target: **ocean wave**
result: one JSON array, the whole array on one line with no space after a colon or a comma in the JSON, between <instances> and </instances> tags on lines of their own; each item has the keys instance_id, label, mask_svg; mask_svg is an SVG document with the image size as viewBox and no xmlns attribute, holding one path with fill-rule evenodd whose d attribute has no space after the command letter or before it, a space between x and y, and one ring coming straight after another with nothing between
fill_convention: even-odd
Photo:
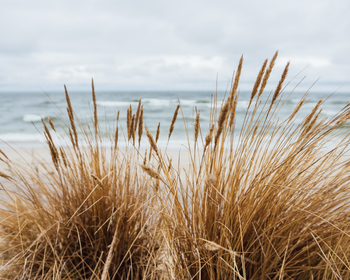
<instances>
[{"instance_id":1,"label":"ocean wave","mask_svg":"<svg viewBox=\"0 0 350 280\"><path fill-rule=\"evenodd\" d=\"M249 101L245 100L241 100L243 101L239 101L238 100L237 105L238 108L242 108L246 109L248 107L249 103Z\"/></svg>"},{"instance_id":2,"label":"ocean wave","mask_svg":"<svg viewBox=\"0 0 350 280\"><path fill-rule=\"evenodd\" d=\"M131 102L127 101L97 101L96 104L105 107L125 107L130 105L130 104L132 105L138 102L129 101Z\"/></svg>"},{"instance_id":3,"label":"ocean wave","mask_svg":"<svg viewBox=\"0 0 350 280\"><path fill-rule=\"evenodd\" d=\"M22 119L23 119L24 122L40 122L42 117L39 115L29 114L25 114ZM44 116L43 118L45 118Z\"/></svg>"},{"instance_id":4,"label":"ocean wave","mask_svg":"<svg viewBox=\"0 0 350 280\"><path fill-rule=\"evenodd\" d=\"M0 135L0 139L5 142L45 142L45 137L42 135L38 133L33 134L27 133L6 133Z\"/></svg>"},{"instance_id":5,"label":"ocean wave","mask_svg":"<svg viewBox=\"0 0 350 280\"><path fill-rule=\"evenodd\" d=\"M169 106L173 103L175 104L177 100L173 99L175 100L160 99L154 98L144 98L141 102L144 104L146 104L154 106Z\"/></svg>"},{"instance_id":6,"label":"ocean wave","mask_svg":"<svg viewBox=\"0 0 350 280\"><path fill-rule=\"evenodd\" d=\"M195 100L180 100L181 104L187 106L192 106L196 104L198 102Z\"/></svg>"},{"instance_id":7,"label":"ocean wave","mask_svg":"<svg viewBox=\"0 0 350 280\"><path fill-rule=\"evenodd\" d=\"M141 102L145 105L150 106L154 106L158 107L165 106L167 107L172 105L176 106L177 105L179 101L176 99L168 99L148 98L143 98ZM134 100L130 101L116 101L106 100L104 101L96 101L97 105L105 107L126 107L130 105L130 104L134 106L139 102ZM209 107L210 107L210 102L208 101L198 100L193 100L181 99L180 102L182 106L193 106L197 104L202 105Z\"/></svg>"}]
</instances>

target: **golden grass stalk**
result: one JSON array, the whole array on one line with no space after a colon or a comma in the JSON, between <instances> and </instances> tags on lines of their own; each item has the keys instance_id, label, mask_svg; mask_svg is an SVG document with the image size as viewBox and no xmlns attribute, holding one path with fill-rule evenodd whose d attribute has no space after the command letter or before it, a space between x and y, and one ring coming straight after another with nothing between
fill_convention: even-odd
<instances>
[{"instance_id":1,"label":"golden grass stalk","mask_svg":"<svg viewBox=\"0 0 350 280\"><path fill-rule=\"evenodd\" d=\"M51 119L52 118L48 118L48 121L52 129L56 132L55 126L54 125Z\"/></svg>"},{"instance_id":2,"label":"golden grass stalk","mask_svg":"<svg viewBox=\"0 0 350 280\"><path fill-rule=\"evenodd\" d=\"M232 130L235 120L237 104L238 100L238 95L235 95L233 102L233 105L231 107L230 112L229 129Z\"/></svg>"},{"instance_id":3,"label":"golden grass stalk","mask_svg":"<svg viewBox=\"0 0 350 280\"><path fill-rule=\"evenodd\" d=\"M11 176L10 176L6 174L1 171L0 172L0 177L2 177L9 180L10 179L12 179Z\"/></svg>"},{"instance_id":4,"label":"golden grass stalk","mask_svg":"<svg viewBox=\"0 0 350 280\"><path fill-rule=\"evenodd\" d=\"M205 138L205 142L204 149L205 151L210 144L212 140L213 136L214 125L211 125L209 130Z\"/></svg>"},{"instance_id":5,"label":"golden grass stalk","mask_svg":"<svg viewBox=\"0 0 350 280\"><path fill-rule=\"evenodd\" d=\"M91 175L91 176L99 187L104 188L102 181L96 176L92 174Z\"/></svg>"},{"instance_id":6,"label":"golden grass stalk","mask_svg":"<svg viewBox=\"0 0 350 280\"><path fill-rule=\"evenodd\" d=\"M128 142L131 139L132 135L131 129L132 113L132 109L131 105L130 105L127 111L127 117L126 122L127 120L127 128Z\"/></svg>"},{"instance_id":7,"label":"golden grass stalk","mask_svg":"<svg viewBox=\"0 0 350 280\"><path fill-rule=\"evenodd\" d=\"M170 173L172 168L172 159L170 159L169 162L168 169L168 173Z\"/></svg>"},{"instance_id":8,"label":"golden grass stalk","mask_svg":"<svg viewBox=\"0 0 350 280\"><path fill-rule=\"evenodd\" d=\"M138 140L139 146L140 148L140 144L143 132L143 115L144 113L143 106L142 104L141 108L139 120L138 129Z\"/></svg>"},{"instance_id":9,"label":"golden grass stalk","mask_svg":"<svg viewBox=\"0 0 350 280\"><path fill-rule=\"evenodd\" d=\"M198 135L199 135L200 119L200 110L199 110L196 116L194 127L194 142L197 143Z\"/></svg>"},{"instance_id":10,"label":"golden grass stalk","mask_svg":"<svg viewBox=\"0 0 350 280\"><path fill-rule=\"evenodd\" d=\"M118 110L117 114L116 127L116 131L114 137L114 150L116 150L118 146L119 132L119 124L120 110Z\"/></svg>"},{"instance_id":11,"label":"golden grass stalk","mask_svg":"<svg viewBox=\"0 0 350 280\"><path fill-rule=\"evenodd\" d=\"M67 111L69 118L69 122L70 120L71 127L74 137L74 141L72 141L72 144L76 146L77 148L78 144L78 135L74 120L74 112L71 103L67 88L66 89L66 85L64 85L66 101L67 103ZM72 137L71 140L73 139Z\"/></svg>"},{"instance_id":12,"label":"golden grass stalk","mask_svg":"<svg viewBox=\"0 0 350 280\"><path fill-rule=\"evenodd\" d=\"M2 154L8 161L9 159L5 153L4 154L3 150L0 149L0 154Z\"/></svg>"},{"instance_id":13,"label":"golden grass stalk","mask_svg":"<svg viewBox=\"0 0 350 280\"><path fill-rule=\"evenodd\" d=\"M42 117L41 120L41 121L44 127L45 133L45 137L46 135L47 140L51 141L52 144L53 142L51 135L51 134Z\"/></svg>"},{"instance_id":14,"label":"golden grass stalk","mask_svg":"<svg viewBox=\"0 0 350 280\"><path fill-rule=\"evenodd\" d=\"M139 119L141 111L141 100L140 98L138 105L135 117L134 126L136 132L137 128L137 127L139 123Z\"/></svg>"},{"instance_id":15,"label":"golden grass stalk","mask_svg":"<svg viewBox=\"0 0 350 280\"><path fill-rule=\"evenodd\" d=\"M208 184L214 184L217 180L216 176L212 174L208 174L206 180Z\"/></svg>"},{"instance_id":16,"label":"golden grass stalk","mask_svg":"<svg viewBox=\"0 0 350 280\"><path fill-rule=\"evenodd\" d=\"M155 141L154 140L152 135L149 130L147 126L145 126L146 132L146 134L148 138L150 145L151 149L150 150L150 155L152 151L153 149L159 158L159 152Z\"/></svg>"},{"instance_id":17,"label":"golden grass stalk","mask_svg":"<svg viewBox=\"0 0 350 280\"><path fill-rule=\"evenodd\" d=\"M133 141L133 145L135 145L135 137L136 129L134 125L135 123L135 119L136 117L134 113L131 118L130 125L130 129L131 137Z\"/></svg>"},{"instance_id":18,"label":"golden grass stalk","mask_svg":"<svg viewBox=\"0 0 350 280\"><path fill-rule=\"evenodd\" d=\"M248 107L249 108L259 88L262 78L264 74L265 70L268 60L266 59L263 64L259 72L254 85L251 95Z\"/></svg>"},{"instance_id":19,"label":"golden grass stalk","mask_svg":"<svg viewBox=\"0 0 350 280\"><path fill-rule=\"evenodd\" d=\"M301 99L300 100L297 105L294 109L292 113L289 117L289 120L292 120L299 111L301 107L305 104L306 96L305 96Z\"/></svg>"},{"instance_id":20,"label":"golden grass stalk","mask_svg":"<svg viewBox=\"0 0 350 280\"><path fill-rule=\"evenodd\" d=\"M174 129L174 127L178 114L178 112L180 108L180 104L178 104L174 112L173 116L169 130L168 136L168 140L169 140Z\"/></svg>"},{"instance_id":21,"label":"golden grass stalk","mask_svg":"<svg viewBox=\"0 0 350 280\"><path fill-rule=\"evenodd\" d=\"M141 167L143 170L145 172L151 177L155 179L160 179L159 173L158 172L154 170L150 167L146 165L141 165Z\"/></svg>"},{"instance_id":22,"label":"golden grass stalk","mask_svg":"<svg viewBox=\"0 0 350 280\"><path fill-rule=\"evenodd\" d=\"M229 106L232 106L235 95L236 95L239 83L239 80L240 78L243 65L243 55L242 55L239 62L236 73L234 82L232 86L229 98L231 101L230 100L231 105Z\"/></svg>"},{"instance_id":23,"label":"golden grass stalk","mask_svg":"<svg viewBox=\"0 0 350 280\"><path fill-rule=\"evenodd\" d=\"M68 164L67 157L62 147L60 147L60 152L63 163L65 167L68 167Z\"/></svg>"},{"instance_id":24,"label":"golden grass stalk","mask_svg":"<svg viewBox=\"0 0 350 280\"><path fill-rule=\"evenodd\" d=\"M54 144L51 134L43 119L41 119L42 123L44 127L46 139L47 139L47 143L49 147L52 160L57 171L59 172L59 154L57 149L55 145Z\"/></svg>"},{"instance_id":25,"label":"golden grass stalk","mask_svg":"<svg viewBox=\"0 0 350 280\"><path fill-rule=\"evenodd\" d=\"M160 135L160 122L159 122L157 127L156 136L155 142L157 143Z\"/></svg>"},{"instance_id":26,"label":"golden grass stalk","mask_svg":"<svg viewBox=\"0 0 350 280\"><path fill-rule=\"evenodd\" d=\"M97 109L96 94L95 93L94 82L92 78L92 95L94 110L94 125L95 133L96 137L98 134L98 130L97 132L98 126L98 120L97 113Z\"/></svg>"},{"instance_id":27,"label":"golden grass stalk","mask_svg":"<svg viewBox=\"0 0 350 280\"><path fill-rule=\"evenodd\" d=\"M147 149L145 149L145 153L143 161L143 165L146 165L147 163Z\"/></svg>"},{"instance_id":28,"label":"golden grass stalk","mask_svg":"<svg viewBox=\"0 0 350 280\"><path fill-rule=\"evenodd\" d=\"M273 96L271 104L273 104L275 102L281 91L282 86L284 81L285 81L289 68L290 62L288 62L285 67L283 72L281 76L281 78L277 86Z\"/></svg>"},{"instance_id":29,"label":"golden grass stalk","mask_svg":"<svg viewBox=\"0 0 350 280\"><path fill-rule=\"evenodd\" d=\"M226 102L222 108L221 108L218 121L218 125L217 130L215 135L214 146L214 150L216 146L217 146L219 138L224 128L224 123L225 125L226 118L229 108L229 102Z\"/></svg>"},{"instance_id":30,"label":"golden grass stalk","mask_svg":"<svg viewBox=\"0 0 350 280\"><path fill-rule=\"evenodd\" d=\"M272 100L267 113L266 116L268 116L271 110L273 105L277 99L281 91L282 86L284 81L286 77L288 72L289 66L290 63L288 62L285 67L278 84L274 93L272 97Z\"/></svg>"},{"instance_id":31,"label":"golden grass stalk","mask_svg":"<svg viewBox=\"0 0 350 280\"><path fill-rule=\"evenodd\" d=\"M278 51L277 50L273 57L271 61L270 62L269 66L266 71L258 94L258 99L262 94L266 86L267 82L269 78L273 68L278 55Z\"/></svg>"},{"instance_id":32,"label":"golden grass stalk","mask_svg":"<svg viewBox=\"0 0 350 280\"><path fill-rule=\"evenodd\" d=\"M152 150L153 152L152 145L150 148L148 160L151 161L152 155Z\"/></svg>"}]
</instances>

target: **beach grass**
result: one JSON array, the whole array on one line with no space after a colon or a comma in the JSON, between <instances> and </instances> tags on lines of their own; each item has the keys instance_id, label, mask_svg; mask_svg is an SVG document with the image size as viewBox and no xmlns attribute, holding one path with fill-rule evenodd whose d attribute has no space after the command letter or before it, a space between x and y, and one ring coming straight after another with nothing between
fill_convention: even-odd
<instances>
[{"instance_id":1,"label":"beach grass","mask_svg":"<svg viewBox=\"0 0 350 280\"><path fill-rule=\"evenodd\" d=\"M157 145L160 126L154 136L143 121L142 99L136 108L128 107L126 127L122 127L117 112L115 129L106 136L110 141L110 148L103 147L103 139L97 116L96 94L92 83L93 110L91 127L76 116L66 88L68 124L65 131L70 140L67 146L59 146L53 140L52 134L59 134L51 121L43 122L43 132L47 140L52 163L39 166L15 164L2 151L0 158L9 168L0 173L6 183L1 183L3 197L0 212L0 279L325 279L350 279L350 195L349 130L345 125L350 117L350 103L331 118L321 118L322 105L325 99L320 100L299 125L294 123L299 111L307 102L307 92L287 119L279 119L279 113L291 92L284 92L290 63L287 64L275 89L267 99L261 99L277 58L277 51L270 62L264 61L253 86L242 127L236 128L236 109L239 96L239 82L244 60L241 58L226 97L222 100L213 99L209 122L203 130L200 111L195 112L192 125L184 122L187 132L187 168L179 168L168 152ZM181 103L175 108L168 135L168 144L174 129L174 125L182 111ZM140 149L141 137L146 137L150 145L146 151ZM130 142L121 149L120 141Z\"/></svg>"}]
</instances>

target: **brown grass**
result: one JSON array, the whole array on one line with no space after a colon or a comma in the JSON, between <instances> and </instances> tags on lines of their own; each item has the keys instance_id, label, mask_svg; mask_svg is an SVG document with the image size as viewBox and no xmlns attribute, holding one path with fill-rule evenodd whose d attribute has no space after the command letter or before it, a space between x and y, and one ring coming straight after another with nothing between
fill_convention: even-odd
<instances>
[{"instance_id":1,"label":"brown grass","mask_svg":"<svg viewBox=\"0 0 350 280\"><path fill-rule=\"evenodd\" d=\"M89 140L90 148L79 148L76 144L76 138L71 132L71 139L74 149L62 146L58 151L52 140L51 133L43 121L45 133L52 157L52 165L43 164L41 173L32 165L22 166L12 164L11 168L13 180L7 175L0 173L1 176L10 180L8 187L12 190L7 192L7 199L1 201L0 218L0 244L1 264L0 279L131 279L158 278L159 270L156 257L159 246L159 240L153 238L155 231L154 223L156 219L150 205L154 204L155 198L145 182L135 152L127 153L113 150L107 156L107 150L99 147L95 133L90 133L82 128L80 132ZM67 91L66 92L70 123L75 123Z\"/></svg>"},{"instance_id":2,"label":"brown grass","mask_svg":"<svg viewBox=\"0 0 350 280\"><path fill-rule=\"evenodd\" d=\"M136 113L129 107L127 113L128 141L133 137L134 150L122 151L117 147L119 128L119 111L110 151L101 148L96 108L94 107L94 131L76 126L68 92L65 88L70 127L67 131L73 147L56 147L51 134L56 133L50 122L52 132L43 120L44 131L52 158L52 165L43 164L40 171L30 164L20 166L11 162L2 151L0 160L10 166L9 172L0 172L0 176L9 181L1 187L7 198L1 201L0 228L1 279L245 279L350 279L350 184L348 155L350 130L342 125L350 119L350 111L347 105L331 119L319 118L324 99L320 100L300 125L294 125L293 120L306 101L306 93L288 118L280 120L277 115L284 103L276 101L282 94L289 64L283 73L270 103L256 102L253 111L249 111L238 135L233 134L238 96L237 91L243 59L241 58L234 83L227 99L222 101L219 117L215 119L216 107L212 108L209 130L204 140L198 137L199 125L199 111L194 120L195 128L194 138L196 145L188 150L189 166L186 170L178 170L170 157L158 148L159 126L155 141L146 125L146 133L150 146L150 157L153 150L157 157L147 163L147 154L135 146L135 133L138 125L139 147L143 131L143 107L140 100ZM260 71L251 95L250 104L255 96L261 97L277 57L277 51L265 73L266 61ZM177 106L169 129L168 140L171 136L180 106ZM89 140L89 148L79 148L78 136ZM341 140L330 150L323 149L336 137ZM96 105L96 97L93 90L93 100Z\"/></svg>"},{"instance_id":3,"label":"brown grass","mask_svg":"<svg viewBox=\"0 0 350 280\"><path fill-rule=\"evenodd\" d=\"M226 103L222 108L216 127L215 144L204 150L204 171L197 173L194 162L185 174L194 174L194 179L188 176L177 186L173 199L182 201L182 205L176 204L169 212L166 224L167 228L166 236L173 265L173 275L178 279L331 279L350 279L350 230L349 225L350 211L348 206L350 190L350 179L347 175L350 167L345 157L349 150L346 140L350 131L343 132L343 140L337 147L326 153L322 150L328 141L339 135L339 124L350 118L346 108L331 120L319 119L322 98L300 126L288 126L290 119L278 122L275 115L278 109L272 111L272 115L266 122L262 121L271 112L262 110L257 120L255 111L250 115L241 129L239 142L234 149L230 150L227 139L220 139L224 145L219 146L219 137L225 138L229 129L228 114L224 114ZM297 106L291 117L295 116L305 100L304 98ZM286 74L286 70L276 91L278 96ZM271 72L276 56L275 54L267 72ZM198 182L195 187L191 182ZM283 106L279 103L275 106Z\"/></svg>"},{"instance_id":4,"label":"brown grass","mask_svg":"<svg viewBox=\"0 0 350 280\"><path fill-rule=\"evenodd\" d=\"M171 123L169 129L168 138L169 140L171 136L174 129L174 126L177 119L178 114L180 107L180 105L181 104L177 105L176 109L175 109Z\"/></svg>"}]
</instances>

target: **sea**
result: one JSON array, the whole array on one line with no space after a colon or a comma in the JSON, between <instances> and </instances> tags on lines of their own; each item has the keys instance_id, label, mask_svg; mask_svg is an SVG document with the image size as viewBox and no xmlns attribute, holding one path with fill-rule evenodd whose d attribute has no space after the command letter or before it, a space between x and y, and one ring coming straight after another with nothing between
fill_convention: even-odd
<instances>
[{"instance_id":1,"label":"sea","mask_svg":"<svg viewBox=\"0 0 350 280\"><path fill-rule=\"evenodd\" d=\"M140 98L144 109L144 124L146 125L154 136L158 125L160 121L160 137L158 143L160 147L176 150L188 147L188 138L192 142L194 121L196 113L200 111L202 140L209 129L211 107L216 99L219 108L222 103L222 99L227 98L227 92L221 91L96 91L97 111L104 145L111 145L109 140L114 133L116 126L116 118L118 110L120 110L119 129L119 142L121 146L130 145L126 138L126 122L127 108L131 105L135 114ZM66 132L69 121L67 116L65 95L63 90L59 92L0 92L0 147L10 146L35 148L46 146L41 120L43 118L46 122L50 117L55 125L57 132L53 137L56 144L62 146L69 145L69 139ZM307 97L307 103L301 108L294 121L295 125L299 124L314 107L320 98L326 99L322 107L321 117L331 118L335 115L350 102L350 93L344 92L329 94L317 92L310 92ZM80 127L92 127L93 105L91 92L69 92L72 105L75 112L75 118ZM281 102L285 102L278 114L278 120L283 121L291 114L296 105L306 92L284 92L281 97ZM240 131L246 114L250 98L250 92L240 92L237 107L235 133ZM174 131L168 144L169 127L176 107L180 103L182 108L179 112ZM260 99L262 103L271 100L271 93L264 93ZM145 136L141 143L142 148L147 148L148 144ZM85 140L81 136L83 146Z\"/></svg>"}]
</instances>

